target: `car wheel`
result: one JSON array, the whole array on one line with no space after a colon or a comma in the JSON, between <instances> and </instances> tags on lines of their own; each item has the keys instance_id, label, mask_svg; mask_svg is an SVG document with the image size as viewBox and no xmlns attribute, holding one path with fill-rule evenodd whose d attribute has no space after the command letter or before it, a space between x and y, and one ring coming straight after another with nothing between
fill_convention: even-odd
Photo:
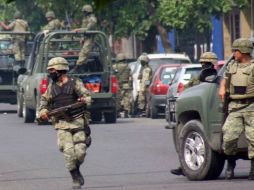
<instances>
[{"instance_id":1,"label":"car wheel","mask_svg":"<svg viewBox=\"0 0 254 190\"><path fill-rule=\"evenodd\" d=\"M156 106L152 105L150 107L150 115L152 119L154 119L158 118L158 110Z\"/></svg>"},{"instance_id":2,"label":"car wheel","mask_svg":"<svg viewBox=\"0 0 254 190\"><path fill-rule=\"evenodd\" d=\"M94 122L100 122L102 119L102 113L100 112L91 112L91 120Z\"/></svg>"},{"instance_id":3,"label":"car wheel","mask_svg":"<svg viewBox=\"0 0 254 190\"><path fill-rule=\"evenodd\" d=\"M18 117L23 117L23 96L21 95L17 95L17 113Z\"/></svg>"},{"instance_id":4,"label":"car wheel","mask_svg":"<svg viewBox=\"0 0 254 190\"><path fill-rule=\"evenodd\" d=\"M197 120L191 120L185 124L181 132L179 156L181 165L184 173L187 178L191 180L203 180L216 179L221 173L223 169L225 160L223 156L213 151L207 142L206 138L202 130L203 126L201 122Z\"/></svg>"},{"instance_id":5,"label":"car wheel","mask_svg":"<svg viewBox=\"0 0 254 190\"><path fill-rule=\"evenodd\" d=\"M112 112L104 112L104 117L105 123L116 123L117 116L116 111Z\"/></svg>"},{"instance_id":6,"label":"car wheel","mask_svg":"<svg viewBox=\"0 0 254 190\"><path fill-rule=\"evenodd\" d=\"M22 114L23 112L24 123L33 123L35 119L35 110L30 109L26 106L25 99L23 102L23 109Z\"/></svg>"}]
</instances>

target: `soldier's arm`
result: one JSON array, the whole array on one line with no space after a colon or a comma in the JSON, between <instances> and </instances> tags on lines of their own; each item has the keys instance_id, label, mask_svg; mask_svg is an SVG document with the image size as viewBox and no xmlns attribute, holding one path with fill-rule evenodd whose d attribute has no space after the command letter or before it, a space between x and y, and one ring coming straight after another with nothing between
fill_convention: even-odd
<instances>
[{"instance_id":1,"label":"soldier's arm","mask_svg":"<svg viewBox=\"0 0 254 190\"><path fill-rule=\"evenodd\" d=\"M49 110L49 105L52 98L51 95L51 85L49 85L45 93L41 96L40 103L39 112L39 116L40 118L48 114Z\"/></svg>"},{"instance_id":2,"label":"soldier's arm","mask_svg":"<svg viewBox=\"0 0 254 190\"><path fill-rule=\"evenodd\" d=\"M1 26L6 30L12 30L14 28L15 24L15 22L10 23L12 24L7 25L3 22L0 22Z\"/></svg>"}]
</instances>

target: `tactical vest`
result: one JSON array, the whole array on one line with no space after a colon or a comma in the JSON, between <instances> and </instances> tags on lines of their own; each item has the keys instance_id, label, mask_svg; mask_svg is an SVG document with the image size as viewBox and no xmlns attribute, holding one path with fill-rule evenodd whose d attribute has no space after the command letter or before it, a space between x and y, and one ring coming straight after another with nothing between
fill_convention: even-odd
<instances>
[{"instance_id":1,"label":"tactical vest","mask_svg":"<svg viewBox=\"0 0 254 190\"><path fill-rule=\"evenodd\" d=\"M119 83L120 84L124 83L128 83L129 79L129 75L130 75L128 66L127 62L126 64L122 63L116 63L116 69L118 72L117 71L117 76Z\"/></svg>"},{"instance_id":2,"label":"tactical vest","mask_svg":"<svg viewBox=\"0 0 254 190\"><path fill-rule=\"evenodd\" d=\"M21 19L16 19L15 24L13 31L16 32L23 32L27 31L28 27L28 26L27 22Z\"/></svg>"},{"instance_id":3,"label":"tactical vest","mask_svg":"<svg viewBox=\"0 0 254 190\"><path fill-rule=\"evenodd\" d=\"M234 63L231 65L228 73L231 74L230 87L229 91L230 93L230 98L233 99L242 99L253 98L254 96L254 72L253 74L254 68L254 60L253 60L248 64Z\"/></svg>"},{"instance_id":4,"label":"tactical vest","mask_svg":"<svg viewBox=\"0 0 254 190\"><path fill-rule=\"evenodd\" d=\"M72 78L69 78L68 82L64 84L61 86L57 85L56 83L52 83L51 91L52 95L52 109L54 109L72 104L76 102L77 102L78 96L76 92L75 91L75 87L76 79Z\"/></svg>"}]
</instances>

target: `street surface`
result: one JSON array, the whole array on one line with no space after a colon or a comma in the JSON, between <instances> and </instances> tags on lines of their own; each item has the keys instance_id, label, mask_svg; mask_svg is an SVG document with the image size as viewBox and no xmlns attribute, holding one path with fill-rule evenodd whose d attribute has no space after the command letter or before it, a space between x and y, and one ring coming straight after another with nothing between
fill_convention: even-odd
<instances>
[{"instance_id":1,"label":"street surface","mask_svg":"<svg viewBox=\"0 0 254 190\"><path fill-rule=\"evenodd\" d=\"M130 118L128 119L119 119L117 124L107 124L101 123L95 124L91 124L93 142L91 146L88 150L85 162L81 169L85 177L85 185L82 189L122 190L160 190L164 189L181 190L213 190L217 189L230 190L254 190L254 183L247 180L249 169L249 161L238 160L236 171L236 179L229 181L224 180L224 170L219 179L208 181L189 181L186 177L171 175L169 170L178 166L178 160L174 148L171 131L164 128L166 124L165 119ZM0 190L71 190L71 178L64 166L63 154L58 151L56 140L56 134L54 129L50 125L24 124L22 118L18 118L16 113L12 112L17 107L6 104L0 104L0 145Z\"/></svg>"}]
</instances>

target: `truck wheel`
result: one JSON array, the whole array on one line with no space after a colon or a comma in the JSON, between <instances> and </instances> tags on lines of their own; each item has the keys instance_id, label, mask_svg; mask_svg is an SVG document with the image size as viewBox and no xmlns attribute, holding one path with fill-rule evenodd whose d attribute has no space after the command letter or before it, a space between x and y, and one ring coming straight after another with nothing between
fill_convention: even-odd
<instances>
[{"instance_id":1,"label":"truck wheel","mask_svg":"<svg viewBox=\"0 0 254 190\"><path fill-rule=\"evenodd\" d=\"M112 112L104 112L104 115L105 123L116 123L117 116L116 111Z\"/></svg>"},{"instance_id":2,"label":"truck wheel","mask_svg":"<svg viewBox=\"0 0 254 190\"><path fill-rule=\"evenodd\" d=\"M152 105L150 107L150 115L152 119L154 119L158 118L158 110L156 106Z\"/></svg>"},{"instance_id":3,"label":"truck wheel","mask_svg":"<svg viewBox=\"0 0 254 190\"><path fill-rule=\"evenodd\" d=\"M18 96L17 94L17 113L18 117L23 117L23 96L22 95Z\"/></svg>"},{"instance_id":4,"label":"truck wheel","mask_svg":"<svg viewBox=\"0 0 254 190\"><path fill-rule=\"evenodd\" d=\"M100 112L91 112L91 120L94 122L100 122L102 119L102 113Z\"/></svg>"},{"instance_id":5,"label":"truck wheel","mask_svg":"<svg viewBox=\"0 0 254 190\"><path fill-rule=\"evenodd\" d=\"M191 120L185 124L181 132L181 138L179 139L180 143L180 147L179 156L181 165L184 173L186 177L190 180L203 180L216 179L221 173L223 169L225 160L223 156L213 151L207 142L206 138L202 130L203 126L201 122L197 120Z\"/></svg>"},{"instance_id":6,"label":"truck wheel","mask_svg":"<svg viewBox=\"0 0 254 190\"><path fill-rule=\"evenodd\" d=\"M24 99L23 108L23 113L24 123L33 123L35 119L35 111L31 109L29 109L26 105L25 101Z\"/></svg>"}]
</instances>

